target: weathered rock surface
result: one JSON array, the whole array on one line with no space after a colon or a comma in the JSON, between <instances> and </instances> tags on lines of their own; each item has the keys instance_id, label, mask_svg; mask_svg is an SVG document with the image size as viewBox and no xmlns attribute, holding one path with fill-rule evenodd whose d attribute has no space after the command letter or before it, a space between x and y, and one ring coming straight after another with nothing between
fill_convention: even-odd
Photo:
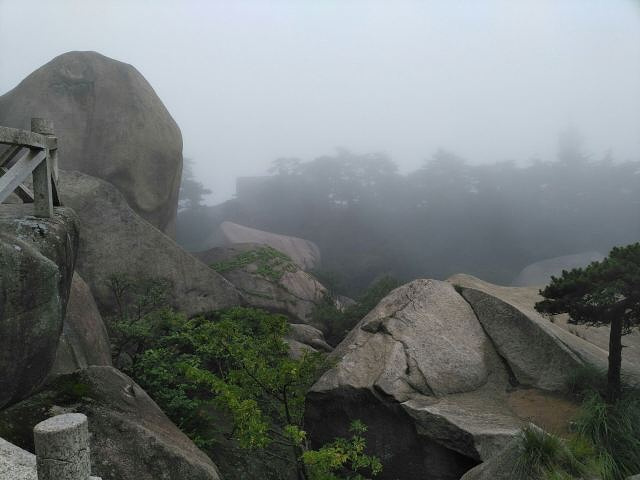
<instances>
[{"instance_id":1,"label":"weathered rock surface","mask_svg":"<svg viewBox=\"0 0 640 480\"><path fill-rule=\"evenodd\" d=\"M330 352L334 349L326 342L323 332L309 325L301 324L290 324L290 329L289 333L284 340L289 346L291 357L295 359L301 358L305 352Z\"/></svg>"},{"instance_id":2,"label":"weathered rock surface","mask_svg":"<svg viewBox=\"0 0 640 480\"><path fill-rule=\"evenodd\" d=\"M546 390L560 390L564 386L569 375L584 364L591 364L606 372L608 354L606 346L599 346L575 335L553 322L537 313L533 307L541 298L536 287L504 287L491 284L468 275L455 275L448 280L460 289L462 295L471 305L484 329L491 338L494 345L500 355L508 364L518 383L537 387ZM640 382L640 365L634 363L627 358L623 358L623 372L632 383Z\"/></svg>"},{"instance_id":3,"label":"weathered rock surface","mask_svg":"<svg viewBox=\"0 0 640 480\"><path fill-rule=\"evenodd\" d=\"M590 251L569 255L545 259L526 266L516 277L513 282L513 286L542 286L548 284L553 276L560 276L563 270L570 270L574 268L584 267L592 262L602 260L605 256L598 252Z\"/></svg>"},{"instance_id":4,"label":"weathered rock surface","mask_svg":"<svg viewBox=\"0 0 640 480\"><path fill-rule=\"evenodd\" d=\"M394 290L367 315L338 346L332 355L337 359L337 365L322 376L312 388L307 401L307 423L311 432L322 441L345 434L349 421L360 418L369 426L368 443L386 466L380 478L387 479L431 478L438 479L457 479L472 466L496 453L518 432L521 422L508 408L504 399L508 381L507 372L468 304L449 283L433 280L416 280Z\"/></svg>"},{"instance_id":5,"label":"weathered rock surface","mask_svg":"<svg viewBox=\"0 0 640 480\"><path fill-rule=\"evenodd\" d=\"M162 412L149 396L131 379L112 367L90 367L76 373L59 377L44 390L26 400L0 412L0 436L25 449L33 450L32 427L52 415L69 412L85 413L89 420L92 472L106 480L155 480L160 478L173 479L215 480L219 478L216 467Z\"/></svg>"},{"instance_id":6,"label":"weathered rock surface","mask_svg":"<svg viewBox=\"0 0 640 480\"><path fill-rule=\"evenodd\" d=\"M227 246L242 243L250 243L267 245L287 255L299 266L304 270L310 270L319 266L321 258L319 248L315 243L301 238L277 234L248 227L231 222L226 221L221 223L217 230L213 234L207 243L214 246Z\"/></svg>"},{"instance_id":7,"label":"weathered rock surface","mask_svg":"<svg viewBox=\"0 0 640 480\"><path fill-rule=\"evenodd\" d=\"M460 480L512 480L517 477L516 472L516 468L518 459L521 454L521 438L515 437L498 453L486 461L465 473Z\"/></svg>"},{"instance_id":8,"label":"weathered rock surface","mask_svg":"<svg viewBox=\"0 0 640 480\"><path fill-rule=\"evenodd\" d=\"M315 328L324 329L324 325L313 323L311 315L316 305L323 301L328 292L326 288L310 274L304 271L286 254L266 245L248 243L250 244L237 244L227 247L217 247L194 255L222 275L242 293L251 306L281 312L289 316L293 322L311 323Z\"/></svg>"},{"instance_id":9,"label":"weathered rock surface","mask_svg":"<svg viewBox=\"0 0 640 480\"><path fill-rule=\"evenodd\" d=\"M109 276L116 274L125 274L135 279L161 278L172 282L171 301L177 309L189 315L244 303L239 294L229 282L191 255L180 248L175 242L139 216L131 209L120 192L109 183L79 172L69 172L61 170L59 184L63 203L74 208L81 220L81 241L77 269L89 286L102 313L114 311L115 300L108 284Z\"/></svg>"},{"instance_id":10,"label":"weathered rock surface","mask_svg":"<svg viewBox=\"0 0 640 480\"><path fill-rule=\"evenodd\" d=\"M93 365L112 366L110 343L107 330L89 288L78 273L74 273L71 285L71 289L62 333L56 355L56 360L49 375L56 375L65 374Z\"/></svg>"},{"instance_id":11,"label":"weathered rock surface","mask_svg":"<svg viewBox=\"0 0 640 480\"><path fill-rule=\"evenodd\" d=\"M23 398L42 382L53 365L67 305L78 245L78 221L72 210L65 208L56 208L54 217L47 219L32 217L33 205L3 205L0 209L0 407Z\"/></svg>"},{"instance_id":12,"label":"weathered rock surface","mask_svg":"<svg viewBox=\"0 0 640 480\"><path fill-rule=\"evenodd\" d=\"M0 438L0 480L37 480L36 463L35 455L20 448Z\"/></svg>"},{"instance_id":13,"label":"weathered rock surface","mask_svg":"<svg viewBox=\"0 0 640 480\"><path fill-rule=\"evenodd\" d=\"M145 78L132 66L109 58L94 52L69 52L55 58L28 76L14 89L0 97L0 125L29 129L30 117L39 116L53 120L59 141L59 160L61 168L80 171L110 181L122 192L133 209L144 218L161 230L171 235L174 231L182 164L182 140L180 130L163 104Z\"/></svg>"}]
</instances>

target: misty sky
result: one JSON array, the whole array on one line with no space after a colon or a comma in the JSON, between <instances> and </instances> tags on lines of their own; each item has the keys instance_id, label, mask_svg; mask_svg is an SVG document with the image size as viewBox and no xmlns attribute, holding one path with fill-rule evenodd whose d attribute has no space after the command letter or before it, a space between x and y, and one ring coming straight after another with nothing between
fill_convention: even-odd
<instances>
[{"instance_id":1,"label":"misty sky","mask_svg":"<svg viewBox=\"0 0 640 480\"><path fill-rule=\"evenodd\" d=\"M233 194L236 176L265 173L271 160L285 155L310 159L344 146L358 152L385 151L406 171L416 168L439 147L450 149L474 163L501 160L554 159L558 131L572 124L584 134L588 148L597 159L610 148L617 159L640 159L640 2L636 0L493 0L357 1L353 0L229 1L0 0L0 94L9 90L34 69L68 50L93 50L135 66L148 79L182 129L185 156L195 159L197 177L216 192L211 201L221 201Z\"/></svg>"}]
</instances>

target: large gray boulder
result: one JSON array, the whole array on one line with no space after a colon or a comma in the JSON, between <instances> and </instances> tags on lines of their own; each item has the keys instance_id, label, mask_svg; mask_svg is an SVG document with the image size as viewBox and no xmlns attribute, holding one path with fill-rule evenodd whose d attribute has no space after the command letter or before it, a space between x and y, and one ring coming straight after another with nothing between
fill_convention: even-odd
<instances>
[{"instance_id":1,"label":"large gray boulder","mask_svg":"<svg viewBox=\"0 0 640 480\"><path fill-rule=\"evenodd\" d=\"M56 134L59 138L59 160L61 168L80 171L109 181L119 189L136 212L164 232L173 235L177 210L178 195L182 168L182 140L180 130L160 99L146 80L133 66L112 59L95 52L69 52L55 58L28 76L14 89L0 97L0 125L29 129L30 117L39 116L53 120Z\"/></svg>"},{"instance_id":2,"label":"large gray boulder","mask_svg":"<svg viewBox=\"0 0 640 480\"><path fill-rule=\"evenodd\" d=\"M416 280L394 290L377 305L350 333L338 346L332 355L336 360L336 366L324 374L312 388L307 401L307 424L314 438L324 441L346 433L346 428L352 419L362 419L369 427L367 434L368 444L385 466L381 479L433 478L457 480L469 468L499 451L518 431L522 422L506 407L505 394L508 384L508 373L476 318L472 309L449 283L433 280Z\"/></svg>"},{"instance_id":3,"label":"large gray boulder","mask_svg":"<svg viewBox=\"0 0 640 480\"><path fill-rule=\"evenodd\" d=\"M212 246L229 246L237 244L248 243L267 245L287 255L295 263L304 270L309 270L319 267L321 258L319 247L311 241L296 237L272 233L241 225L224 220L206 243Z\"/></svg>"},{"instance_id":4,"label":"large gray boulder","mask_svg":"<svg viewBox=\"0 0 640 480\"><path fill-rule=\"evenodd\" d=\"M78 270L91 289L98 306L103 314L114 312L115 298L109 286L109 277L124 274L134 279L159 278L167 280L171 283L170 300L174 307L189 315L241 304L243 300L235 288L228 281L194 257L180 248L174 241L134 212L117 189L107 182L79 172L69 172L61 170L59 184L62 200L65 204L74 208L81 220L81 242L78 257Z\"/></svg>"},{"instance_id":5,"label":"large gray boulder","mask_svg":"<svg viewBox=\"0 0 640 480\"><path fill-rule=\"evenodd\" d=\"M327 326L313 322L312 313L317 305L325 300L328 290L314 277L305 271L286 254L265 244L243 243L225 247L218 247L202 252L194 253L194 255L219 273L238 289L252 306L286 314L296 323L308 323L321 330Z\"/></svg>"},{"instance_id":6,"label":"large gray boulder","mask_svg":"<svg viewBox=\"0 0 640 480\"><path fill-rule=\"evenodd\" d=\"M89 288L78 273L74 273L62 333L56 354L56 359L50 374L54 376L69 373L93 365L112 366L111 351L108 332Z\"/></svg>"},{"instance_id":7,"label":"large gray boulder","mask_svg":"<svg viewBox=\"0 0 640 480\"><path fill-rule=\"evenodd\" d=\"M575 254L545 259L531 264L522 269L513 282L513 286L543 286L549 283L552 276L560 276L563 270L569 270L584 267L595 261L601 261L605 256L595 251L588 251Z\"/></svg>"},{"instance_id":8,"label":"large gray boulder","mask_svg":"<svg viewBox=\"0 0 640 480\"><path fill-rule=\"evenodd\" d=\"M168 479L219 480L219 475L213 462L189 440L164 414L151 398L131 379L112 367L90 367L72 374L58 377L43 390L27 399L0 412L0 436L24 449L33 451L33 427L42 420L61 413L77 412L85 414L89 420L92 472L104 480L145 480Z\"/></svg>"},{"instance_id":9,"label":"large gray boulder","mask_svg":"<svg viewBox=\"0 0 640 480\"><path fill-rule=\"evenodd\" d=\"M449 282L457 286L464 298L468 301L501 357L505 360L516 379L521 385L532 386L546 390L562 390L571 374L588 363L606 372L608 361L608 344L596 344L572 333L561 325L566 323L566 319L557 322L553 319L545 318L538 314L534 308L535 303L541 299L537 287L506 287L494 285L471 276L459 274L450 278ZM623 357L623 372L629 381L634 383L640 382L640 365Z\"/></svg>"},{"instance_id":10,"label":"large gray boulder","mask_svg":"<svg viewBox=\"0 0 640 480\"><path fill-rule=\"evenodd\" d=\"M67 306L78 245L78 221L72 210L65 208L56 208L54 216L48 219L33 217L33 205L0 205L0 407L25 397L44 380L54 362Z\"/></svg>"}]
</instances>

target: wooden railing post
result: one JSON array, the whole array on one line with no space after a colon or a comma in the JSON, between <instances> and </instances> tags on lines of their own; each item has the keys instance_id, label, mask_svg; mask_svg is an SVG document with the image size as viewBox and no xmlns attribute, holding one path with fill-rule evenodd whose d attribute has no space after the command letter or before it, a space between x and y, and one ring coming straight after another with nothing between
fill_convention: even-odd
<instances>
[{"instance_id":1,"label":"wooden railing post","mask_svg":"<svg viewBox=\"0 0 640 480\"><path fill-rule=\"evenodd\" d=\"M41 217L49 217L53 216L53 199L51 182L52 170L57 177L57 166L51 160L50 150L45 149L46 159L39 164L33 171L34 215ZM31 131L37 133L47 136L54 136L53 122L49 120L41 118L31 118ZM57 162L57 153L55 159Z\"/></svg>"}]
</instances>

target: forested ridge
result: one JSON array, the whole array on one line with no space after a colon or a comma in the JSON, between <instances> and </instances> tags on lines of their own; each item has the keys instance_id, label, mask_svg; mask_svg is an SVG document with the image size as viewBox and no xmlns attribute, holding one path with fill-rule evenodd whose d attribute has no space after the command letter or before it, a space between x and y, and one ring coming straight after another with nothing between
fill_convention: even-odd
<instances>
[{"instance_id":1,"label":"forested ridge","mask_svg":"<svg viewBox=\"0 0 640 480\"><path fill-rule=\"evenodd\" d=\"M344 150L308 161L291 158L274 160L270 176L239 179L236 198L211 208L195 200L178 214L178 241L193 250L208 248L207 239L220 222L228 220L252 227L314 240L323 252L322 273L329 274L349 294L360 292L377 277L388 274L403 280L419 277L443 278L464 271L498 283L509 284L524 266L542 259L586 251L606 252L614 245L631 243L640 236L638 213L640 186L640 161L618 161L609 153L600 158L586 154L577 134L569 133L561 137L557 158L552 161L534 160L521 164L510 162L476 165L445 150L438 151L419 169L404 175L400 173L392 158L382 154L359 154Z\"/></svg>"}]
</instances>

